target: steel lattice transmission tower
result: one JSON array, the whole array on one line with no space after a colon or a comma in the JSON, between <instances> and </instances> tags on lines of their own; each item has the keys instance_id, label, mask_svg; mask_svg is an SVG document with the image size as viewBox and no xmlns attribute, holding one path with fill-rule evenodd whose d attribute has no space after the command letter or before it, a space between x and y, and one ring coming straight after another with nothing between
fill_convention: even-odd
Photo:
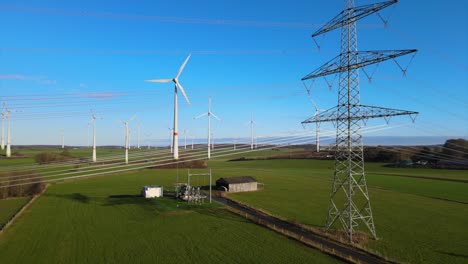
<instances>
[{"instance_id":1,"label":"steel lattice transmission tower","mask_svg":"<svg viewBox=\"0 0 468 264\"><path fill-rule=\"evenodd\" d=\"M416 52L416 50L394 50L358 51L356 24L358 20L396 3L397 0L387 1L379 3L355 7L354 0L345 0L346 8L311 36L314 37L341 27L341 53L336 57L302 79L303 81L332 74L339 74L338 106L319 113L301 123L333 122L336 127L336 149L333 181L326 223L327 230L339 221L342 225L350 241L353 242L353 235L362 223L376 239L376 233L369 195L365 176L361 127L366 119L381 117L387 118L399 115L410 115L413 119L417 112L362 105L360 99L359 69L362 67Z\"/></svg>"}]
</instances>

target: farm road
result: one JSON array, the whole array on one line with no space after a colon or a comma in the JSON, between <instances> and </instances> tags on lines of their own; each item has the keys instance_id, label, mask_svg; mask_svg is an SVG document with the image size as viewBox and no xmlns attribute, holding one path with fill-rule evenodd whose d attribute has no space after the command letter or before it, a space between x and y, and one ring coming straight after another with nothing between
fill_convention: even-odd
<instances>
[{"instance_id":1,"label":"farm road","mask_svg":"<svg viewBox=\"0 0 468 264\"><path fill-rule=\"evenodd\" d=\"M257 219L260 224L277 232L271 225L287 232L279 232L281 234L286 235L285 233L294 234L286 236L296 239L301 238L304 238L300 241L303 242L307 245L351 263L395 263L359 249L351 247L347 245L332 240L323 236L304 229L296 225L258 211L224 197L213 197L214 200L235 209L242 217L250 216L250 219ZM311 241L308 244L306 240Z\"/></svg>"}]
</instances>

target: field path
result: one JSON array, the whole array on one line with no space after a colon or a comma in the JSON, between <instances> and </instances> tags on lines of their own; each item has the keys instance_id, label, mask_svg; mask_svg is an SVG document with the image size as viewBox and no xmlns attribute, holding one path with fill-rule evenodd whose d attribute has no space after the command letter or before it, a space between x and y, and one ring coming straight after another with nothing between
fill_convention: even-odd
<instances>
[{"instance_id":1,"label":"field path","mask_svg":"<svg viewBox=\"0 0 468 264\"><path fill-rule=\"evenodd\" d=\"M212 198L216 201L235 209L239 215L251 219L255 219L254 221L279 233L300 241L307 245L315 248L323 252L351 263L395 263L357 248L354 248L330 239L323 236L302 228L301 227L285 221L258 211L236 202L227 198L217 196ZM277 231L282 229L282 233Z\"/></svg>"}]
</instances>

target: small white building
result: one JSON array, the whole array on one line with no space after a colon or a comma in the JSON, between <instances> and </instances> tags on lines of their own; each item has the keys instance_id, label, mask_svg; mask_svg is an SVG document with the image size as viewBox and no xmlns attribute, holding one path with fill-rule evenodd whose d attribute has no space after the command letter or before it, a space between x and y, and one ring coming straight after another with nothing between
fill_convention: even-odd
<instances>
[{"instance_id":1,"label":"small white building","mask_svg":"<svg viewBox=\"0 0 468 264\"><path fill-rule=\"evenodd\" d=\"M143 197L148 198L153 198L162 197L163 195L163 187L161 186L144 186L142 189L141 194Z\"/></svg>"}]
</instances>

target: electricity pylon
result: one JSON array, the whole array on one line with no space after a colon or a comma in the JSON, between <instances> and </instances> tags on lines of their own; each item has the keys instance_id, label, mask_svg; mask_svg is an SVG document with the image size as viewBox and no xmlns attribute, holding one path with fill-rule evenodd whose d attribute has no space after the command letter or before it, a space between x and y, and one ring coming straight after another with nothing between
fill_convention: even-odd
<instances>
[{"instance_id":1,"label":"electricity pylon","mask_svg":"<svg viewBox=\"0 0 468 264\"><path fill-rule=\"evenodd\" d=\"M392 116L405 115L416 116L417 112L363 105L360 101L359 68L415 52L418 50L392 50L358 51L357 40L356 21L396 3L397 0L388 1L356 7L353 0L345 0L346 8L311 36L314 37L341 27L341 53L336 57L302 79L303 81L333 74L339 74L338 106L322 112L302 122L307 123L333 122L336 127L336 149L333 181L326 223L327 230L337 222L341 222L350 242L353 242L353 235L362 223L376 239L376 233L369 195L365 176L361 127L366 119L382 117L387 119Z\"/></svg>"}]
</instances>

